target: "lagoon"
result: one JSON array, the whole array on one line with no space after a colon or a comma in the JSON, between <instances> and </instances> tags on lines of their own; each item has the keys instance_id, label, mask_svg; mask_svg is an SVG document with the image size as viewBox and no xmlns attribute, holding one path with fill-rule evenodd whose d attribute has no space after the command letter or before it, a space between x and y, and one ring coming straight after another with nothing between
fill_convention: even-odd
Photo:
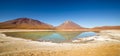
<instances>
[{"instance_id":1,"label":"lagoon","mask_svg":"<svg viewBox=\"0 0 120 56\"><path fill-rule=\"evenodd\" d=\"M5 35L19 38L29 39L34 41L47 42L53 42L58 43L67 42L68 43L72 41L73 40L80 38L84 38L97 35L97 32L89 32L75 31L34 31L30 32L32 31L29 31L25 32L3 32Z\"/></svg>"}]
</instances>

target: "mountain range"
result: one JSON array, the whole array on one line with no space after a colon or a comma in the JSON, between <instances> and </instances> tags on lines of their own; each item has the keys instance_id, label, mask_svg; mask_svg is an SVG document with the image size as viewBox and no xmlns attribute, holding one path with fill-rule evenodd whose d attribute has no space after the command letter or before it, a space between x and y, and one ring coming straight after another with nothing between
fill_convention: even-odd
<instances>
[{"instance_id":1,"label":"mountain range","mask_svg":"<svg viewBox=\"0 0 120 56\"><path fill-rule=\"evenodd\" d=\"M3 22L0 22L0 29L43 29L47 30L45 29L50 30L77 30L81 29L94 30L102 30L115 29L120 29L120 26L103 26L91 28L86 28L79 25L73 22L68 20L69 21L66 21L60 25L56 27L53 26L49 24L36 20L29 18L18 18L16 19Z\"/></svg>"}]
</instances>

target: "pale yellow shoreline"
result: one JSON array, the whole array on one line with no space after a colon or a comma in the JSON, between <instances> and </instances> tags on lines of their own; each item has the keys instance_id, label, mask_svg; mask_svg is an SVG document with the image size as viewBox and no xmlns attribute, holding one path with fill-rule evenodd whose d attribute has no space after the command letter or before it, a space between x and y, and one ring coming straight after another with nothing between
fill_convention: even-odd
<instances>
[{"instance_id":1,"label":"pale yellow shoreline","mask_svg":"<svg viewBox=\"0 0 120 56\"><path fill-rule=\"evenodd\" d=\"M44 42L40 42L28 40L23 39L19 38L10 37L5 35L1 33L0 34L0 56L120 56L120 42L118 41L99 41L95 42L97 41L93 42L95 41L88 43L61 43L57 44L59 43ZM0 32L15 32L13 31L18 32L23 30L3 30L1 31L0 29ZM104 32L103 30L104 34L106 31ZM26 31L25 29L24 31ZM30 29L29 31L31 31Z\"/></svg>"},{"instance_id":2,"label":"pale yellow shoreline","mask_svg":"<svg viewBox=\"0 0 120 56\"><path fill-rule=\"evenodd\" d=\"M85 29L73 30L63 30L65 29L61 30L63 29L59 30L47 30L35 29L0 29L0 32L19 32L23 31L21 32L26 31L100 31L98 30L93 30Z\"/></svg>"}]
</instances>

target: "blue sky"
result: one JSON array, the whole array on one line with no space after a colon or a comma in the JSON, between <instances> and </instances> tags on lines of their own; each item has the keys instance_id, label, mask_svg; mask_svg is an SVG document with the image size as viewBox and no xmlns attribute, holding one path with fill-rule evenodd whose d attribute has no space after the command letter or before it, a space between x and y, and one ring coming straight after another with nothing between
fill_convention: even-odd
<instances>
[{"instance_id":1,"label":"blue sky","mask_svg":"<svg viewBox=\"0 0 120 56\"><path fill-rule=\"evenodd\" d=\"M80 26L87 27L106 26L105 25L113 26L120 25L120 0L0 0L0 22L1 22L14 19L21 17L25 17L32 18L37 20L42 21L49 24L56 26L60 25L62 23L67 20L70 20L80 25Z\"/></svg>"}]
</instances>

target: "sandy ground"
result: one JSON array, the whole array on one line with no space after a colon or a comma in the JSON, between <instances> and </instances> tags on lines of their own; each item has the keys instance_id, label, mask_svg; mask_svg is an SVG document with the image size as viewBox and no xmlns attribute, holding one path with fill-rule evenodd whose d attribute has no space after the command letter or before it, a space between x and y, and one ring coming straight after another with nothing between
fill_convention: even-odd
<instances>
[{"instance_id":1,"label":"sandy ground","mask_svg":"<svg viewBox=\"0 0 120 56\"><path fill-rule=\"evenodd\" d=\"M100 33L100 37L103 39L105 38L106 39L106 38L109 39L110 36L110 39L114 39L113 40L96 40L96 39L93 41L85 43L58 43L44 42L40 42L28 40L23 39L19 38L10 37L5 35L1 33L0 34L0 56L120 56L120 42L119 40L120 36L119 36L120 34L119 33L120 31L116 30L111 30L113 31L101 31ZM23 31L23 30L0 30L0 32L6 32L11 31L9 32L16 31ZM24 30L24 32L25 31L27 30ZM112 34L107 34L110 33ZM32 31L34 31L33 29Z\"/></svg>"}]
</instances>

